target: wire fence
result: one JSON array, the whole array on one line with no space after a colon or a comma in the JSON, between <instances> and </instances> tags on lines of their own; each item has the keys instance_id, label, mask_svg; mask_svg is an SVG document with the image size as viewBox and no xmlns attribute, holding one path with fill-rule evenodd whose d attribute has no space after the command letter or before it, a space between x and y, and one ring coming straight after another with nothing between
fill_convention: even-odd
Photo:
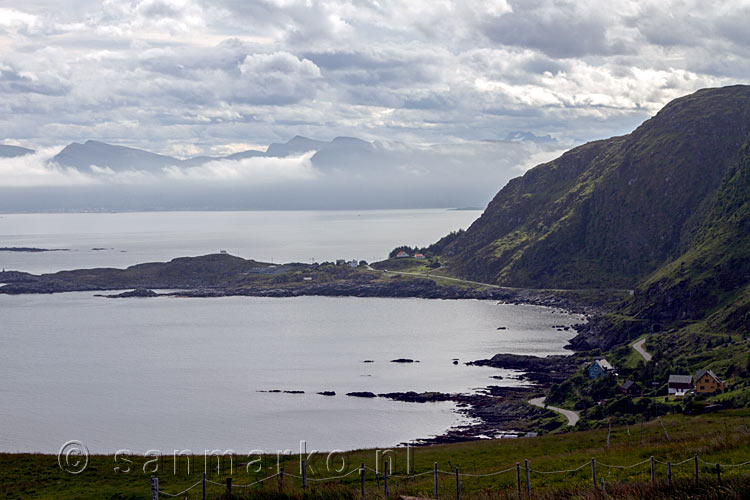
<instances>
[{"instance_id":1,"label":"wire fence","mask_svg":"<svg viewBox=\"0 0 750 500\"><path fill-rule=\"evenodd\" d=\"M202 498L206 500L206 489L208 484L226 489L226 493L231 495L234 488L250 488L277 477L279 492L284 492L284 478L301 480L303 490L307 490L309 482L324 483L342 480L358 473L360 492L364 498L366 481L373 481L372 477L368 478L367 473L373 474L378 490L383 489L382 494L387 499L389 495L389 480L398 479L413 479L429 475L434 476L434 498L438 499L440 494L439 488L441 476L450 476L455 482L455 498L461 499L462 478L476 479L503 475L515 472L516 491L520 499L524 488L527 495L531 497L531 479L533 474L543 475L573 474L590 467L592 486L605 490L605 480L601 477L601 483L597 483L597 473L603 469L620 470L629 470L649 464L650 480L653 486L656 481L656 464L665 465L667 470L666 482L670 488L672 484L672 469L692 462L693 466L692 474L696 485L701 477L699 464L712 468L717 480L721 485L722 477L722 469L731 469L750 465L750 461L733 464L725 464L702 460L697 454L678 462L659 460L652 456L637 463L626 465L616 465L599 462L594 458L570 469L544 471L532 468L528 459L493 472L485 473L472 473L460 472L459 467L451 467L450 471L440 470L435 462L433 469L418 473L404 474L392 474L389 470L389 461L384 462L382 471L368 467L363 463L358 467L340 475L318 478L307 478L307 464L301 460L301 475L285 473L283 467L276 473L247 484L234 484L231 477L227 478L225 484L207 479L204 471L200 480L178 493L170 493L160 489L158 477L151 476L152 500L158 500L160 496L173 498L185 495L195 488L201 487Z\"/></svg>"}]
</instances>

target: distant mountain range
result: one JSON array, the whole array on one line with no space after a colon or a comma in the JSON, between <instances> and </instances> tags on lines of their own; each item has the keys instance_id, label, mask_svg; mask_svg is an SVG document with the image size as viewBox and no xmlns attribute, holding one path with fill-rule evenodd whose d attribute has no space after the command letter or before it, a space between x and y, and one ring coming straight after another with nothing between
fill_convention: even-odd
<instances>
[{"instance_id":1,"label":"distant mountain range","mask_svg":"<svg viewBox=\"0 0 750 500\"><path fill-rule=\"evenodd\" d=\"M107 167L117 172L132 169L151 171L157 171L170 166L196 166L219 160L239 160L258 157L275 158L282 158L314 151L313 162L323 164L328 160L340 161L341 157L352 156L363 157L377 153L377 148L371 143L360 139L347 137L337 137L328 142L315 140L300 136L296 136L285 143L272 143L266 151L249 150L225 156L201 156L189 158L184 160L139 149L109 144L93 140L89 140L84 143L71 143L50 160L64 167L72 167L81 170L88 170L90 166Z\"/></svg>"},{"instance_id":2,"label":"distant mountain range","mask_svg":"<svg viewBox=\"0 0 750 500\"><path fill-rule=\"evenodd\" d=\"M485 205L494 192L493 186L502 185L519 171L533 163L531 159L560 150L557 144L529 133L512 133L507 140L428 145L381 141L367 141L353 137L338 137L326 142L296 135L287 142L270 144L265 150L253 149L224 156L200 156L184 159L134 148L91 140L69 144L56 154L48 148L37 151L13 147L0 148L0 211L57 211L319 209L447 208Z\"/></svg>"},{"instance_id":3,"label":"distant mountain range","mask_svg":"<svg viewBox=\"0 0 750 500\"><path fill-rule=\"evenodd\" d=\"M270 144L265 151L257 150L248 150L224 156L199 156L186 159L180 159L135 148L110 144L94 140L88 140L83 143L73 142L62 149L51 161L61 166L74 168L84 171L89 171L91 166L105 167L117 172L133 169L155 172L169 166L196 166L219 160L238 160L261 157L270 158L280 158L312 152L316 152L311 159L314 164L325 166L339 163L343 161L372 163L385 153L381 145L353 137L337 137L330 141L320 141L301 136L296 136L286 142ZM493 142L550 144L556 142L551 136L537 136L530 132L510 132L503 141L491 141ZM15 157L33 153L35 150L9 145L0 145L0 157Z\"/></svg>"}]
</instances>

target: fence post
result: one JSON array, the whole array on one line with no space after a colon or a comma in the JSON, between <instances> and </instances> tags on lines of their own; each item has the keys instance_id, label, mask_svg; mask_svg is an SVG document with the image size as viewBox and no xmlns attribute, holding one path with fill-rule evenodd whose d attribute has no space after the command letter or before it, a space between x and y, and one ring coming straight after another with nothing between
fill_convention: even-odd
<instances>
[{"instance_id":1,"label":"fence post","mask_svg":"<svg viewBox=\"0 0 750 500\"><path fill-rule=\"evenodd\" d=\"M699 480L699 471L698 456L696 453L694 456L694 473L696 486L698 484Z\"/></svg>"},{"instance_id":2,"label":"fence post","mask_svg":"<svg viewBox=\"0 0 750 500\"><path fill-rule=\"evenodd\" d=\"M652 455L650 458L650 476L652 488L655 484L655 471L654 458Z\"/></svg>"},{"instance_id":3,"label":"fence post","mask_svg":"<svg viewBox=\"0 0 750 500\"><path fill-rule=\"evenodd\" d=\"M720 466L717 462L716 467L717 480L720 487L721 485L721 473Z\"/></svg>"},{"instance_id":4,"label":"fence post","mask_svg":"<svg viewBox=\"0 0 750 500\"><path fill-rule=\"evenodd\" d=\"M151 484L152 500L158 500L159 495L158 490L158 478L153 476L151 476Z\"/></svg>"},{"instance_id":5,"label":"fence post","mask_svg":"<svg viewBox=\"0 0 750 500\"><path fill-rule=\"evenodd\" d=\"M204 471L202 474L202 499L205 500L206 500L206 474Z\"/></svg>"},{"instance_id":6,"label":"fence post","mask_svg":"<svg viewBox=\"0 0 750 500\"><path fill-rule=\"evenodd\" d=\"M602 492L606 495L606 490L605 479L603 478L601 478L601 488Z\"/></svg>"},{"instance_id":7,"label":"fence post","mask_svg":"<svg viewBox=\"0 0 750 500\"><path fill-rule=\"evenodd\" d=\"M283 491L283 482L284 468L282 465L279 470L279 492L282 493Z\"/></svg>"},{"instance_id":8,"label":"fence post","mask_svg":"<svg viewBox=\"0 0 750 500\"><path fill-rule=\"evenodd\" d=\"M389 468L389 461L384 461L384 494L385 498L387 498L389 494L388 484Z\"/></svg>"},{"instance_id":9,"label":"fence post","mask_svg":"<svg viewBox=\"0 0 750 500\"><path fill-rule=\"evenodd\" d=\"M227 477L226 480L226 486L227 494L230 495L232 494L232 479L231 477Z\"/></svg>"},{"instance_id":10,"label":"fence post","mask_svg":"<svg viewBox=\"0 0 750 500\"><path fill-rule=\"evenodd\" d=\"M593 486L595 490L597 487L596 469L596 465L595 458L592 458L591 461L592 476Z\"/></svg>"},{"instance_id":11,"label":"fence post","mask_svg":"<svg viewBox=\"0 0 750 500\"><path fill-rule=\"evenodd\" d=\"M516 470L517 490L517 495L520 500L521 497L521 479L520 468L520 464L518 461L516 464Z\"/></svg>"},{"instance_id":12,"label":"fence post","mask_svg":"<svg viewBox=\"0 0 750 500\"><path fill-rule=\"evenodd\" d=\"M361 496L364 497L365 493L364 487L365 479L365 465L363 461L360 466L360 484Z\"/></svg>"},{"instance_id":13,"label":"fence post","mask_svg":"<svg viewBox=\"0 0 750 500\"><path fill-rule=\"evenodd\" d=\"M670 489L672 485L672 472L671 463L669 460L667 463L667 484Z\"/></svg>"},{"instance_id":14,"label":"fence post","mask_svg":"<svg viewBox=\"0 0 750 500\"><path fill-rule=\"evenodd\" d=\"M434 498L437 499L439 498L439 484L438 467L438 463L434 461Z\"/></svg>"},{"instance_id":15,"label":"fence post","mask_svg":"<svg viewBox=\"0 0 750 500\"><path fill-rule=\"evenodd\" d=\"M456 489L456 496L457 500L460 500L460 492L459 473L459 469L457 466L455 469Z\"/></svg>"},{"instance_id":16,"label":"fence post","mask_svg":"<svg viewBox=\"0 0 750 500\"><path fill-rule=\"evenodd\" d=\"M306 460L302 460L302 484L303 490L306 490L307 485L306 472Z\"/></svg>"},{"instance_id":17,"label":"fence post","mask_svg":"<svg viewBox=\"0 0 750 500\"><path fill-rule=\"evenodd\" d=\"M526 484L527 494L530 499L531 497L530 476L530 472L529 463L528 459L525 459Z\"/></svg>"}]
</instances>

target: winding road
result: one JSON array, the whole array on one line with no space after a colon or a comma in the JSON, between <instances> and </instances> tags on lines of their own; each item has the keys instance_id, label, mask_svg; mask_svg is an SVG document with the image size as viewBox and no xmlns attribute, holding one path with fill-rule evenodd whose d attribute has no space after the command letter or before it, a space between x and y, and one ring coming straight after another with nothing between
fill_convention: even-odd
<instances>
[{"instance_id":1,"label":"winding road","mask_svg":"<svg viewBox=\"0 0 750 500\"><path fill-rule=\"evenodd\" d=\"M574 411L551 406L545 406L544 402L545 398L543 397L540 397L532 399L527 402L532 405L540 408L544 408L561 414L567 418L569 426L574 426L579 420L579 412Z\"/></svg>"},{"instance_id":2,"label":"winding road","mask_svg":"<svg viewBox=\"0 0 750 500\"><path fill-rule=\"evenodd\" d=\"M646 362L650 362L653 356L644 350L643 346L647 338L644 338L632 344L631 346Z\"/></svg>"}]
</instances>

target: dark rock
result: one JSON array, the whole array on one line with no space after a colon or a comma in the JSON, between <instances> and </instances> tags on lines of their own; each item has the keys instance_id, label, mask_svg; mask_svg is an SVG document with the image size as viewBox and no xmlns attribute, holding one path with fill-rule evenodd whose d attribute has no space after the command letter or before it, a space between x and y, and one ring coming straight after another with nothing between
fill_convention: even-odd
<instances>
[{"instance_id":1,"label":"dark rock","mask_svg":"<svg viewBox=\"0 0 750 500\"><path fill-rule=\"evenodd\" d=\"M304 391L300 390L285 390L282 392L289 394L304 394Z\"/></svg>"},{"instance_id":2,"label":"dark rock","mask_svg":"<svg viewBox=\"0 0 750 500\"><path fill-rule=\"evenodd\" d=\"M337 392L333 391L322 391L317 393L318 395L329 396L335 396Z\"/></svg>"},{"instance_id":3,"label":"dark rock","mask_svg":"<svg viewBox=\"0 0 750 500\"><path fill-rule=\"evenodd\" d=\"M356 392L352 392L345 394L348 396L354 397L369 398L373 398L377 397L377 395L371 392L360 392L354 391Z\"/></svg>"},{"instance_id":4,"label":"dark rock","mask_svg":"<svg viewBox=\"0 0 750 500\"><path fill-rule=\"evenodd\" d=\"M392 360L389 362L396 363L412 363L419 362L418 360L414 360L409 358L399 358L397 359Z\"/></svg>"},{"instance_id":5,"label":"dark rock","mask_svg":"<svg viewBox=\"0 0 750 500\"><path fill-rule=\"evenodd\" d=\"M157 297L160 295L152 290L143 288L138 288L128 292L124 292L119 294L113 295L97 295L97 296L109 298L144 298Z\"/></svg>"}]
</instances>

